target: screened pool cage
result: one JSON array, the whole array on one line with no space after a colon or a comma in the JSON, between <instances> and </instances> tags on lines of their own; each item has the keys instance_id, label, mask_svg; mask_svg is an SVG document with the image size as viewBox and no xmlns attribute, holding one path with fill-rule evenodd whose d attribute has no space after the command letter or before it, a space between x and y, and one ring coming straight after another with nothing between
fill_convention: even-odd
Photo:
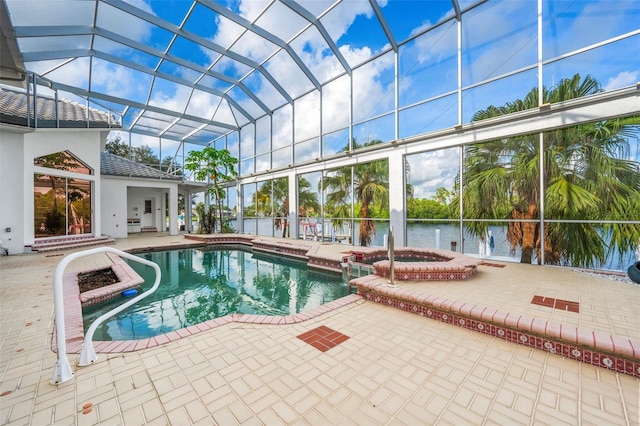
<instances>
[{"instance_id":1,"label":"screened pool cage","mask_svg":"<svg viewBox=\"0 0 640 426\"><path fill-rule=\"evenodd\" d=\"M157 1L143 7L111 0L42 4L42 19L30 13L28 2L5 1L26 71L21 88L3 86L2 90L26 93L25 125L32 128L101 126L112 130L107 140L146 150L158 161L148 165L192 183L195 178L184 168L189 152L209 147L228 150L237 161L238 180L224 183L223 215L237 232L358 245L382 245L390 227L394 229L396 246L438 247L491 258L541 264L624 269L640 255L640 111L639 94L640 5L634 1L598 2L469 0L397 2L361 1L357 2L273 1L259 7L233 9L214 1L175 2L171 9ZM84 105L85 117L68 118L72 104ZM90 115L99 112L109 118L98 122Z\"/></svg>"}]
</instances>

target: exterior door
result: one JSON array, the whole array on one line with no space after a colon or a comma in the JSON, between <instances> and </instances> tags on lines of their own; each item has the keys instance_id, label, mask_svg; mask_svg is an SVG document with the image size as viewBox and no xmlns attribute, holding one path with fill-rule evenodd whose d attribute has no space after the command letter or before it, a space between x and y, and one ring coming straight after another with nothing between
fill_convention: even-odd
<instances>
[{"instance_id":1,"label":"exterior door","mask_svg":"<svg viewBox=\"0 0 640 426\"><path fill-rule=\"evenodd\" d=\"M141 220L141 227L151 227L155 226L154 214L153 203L154 205L153 199L144 199L143 213Z\"/></svg>"}]
</instances>

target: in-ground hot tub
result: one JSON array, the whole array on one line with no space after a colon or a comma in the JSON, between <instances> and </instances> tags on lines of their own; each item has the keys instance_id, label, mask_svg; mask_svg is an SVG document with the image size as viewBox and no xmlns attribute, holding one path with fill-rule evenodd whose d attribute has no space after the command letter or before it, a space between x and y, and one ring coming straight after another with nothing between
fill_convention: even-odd
<instances>
[{"instance_id":1,"label":"in-ground hot tub","mask_svg":"<svg viewBox=\"0 0 640 426\"><path fill-rule=\"evenodd\" d=\"M476 274L478 265L482 263L482 259L464 255L450 250L407 247L401 247L394 250L394 271L395 279L409 281L450 280L464 280ZM370 249L365 252L354 252L357 261L365 262L369 259L374 259L387 256L387 249L381 248L377 249ZM375 276L390 277L390 260L377 260L373 265ZM408 260L403 262L403 258Z\"/></svg>"}]
</instances>

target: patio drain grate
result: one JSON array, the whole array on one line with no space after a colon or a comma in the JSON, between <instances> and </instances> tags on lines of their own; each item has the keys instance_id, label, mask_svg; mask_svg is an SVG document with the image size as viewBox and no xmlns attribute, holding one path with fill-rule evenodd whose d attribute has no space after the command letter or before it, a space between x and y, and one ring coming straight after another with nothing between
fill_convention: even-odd
<instances>
[{"instance_id":1,"label":"patio drain grate","mask_svg":"<svg viewBox=\"0 0 640 426\"><path fill-rule=\"evenodd\" d=\"M537 305L554 308L557 309L577 313L579 313L579 302L576 302L535 295L531 303Z\"/></svg>"},{"instance_id":2,"label":"patio drain grate","mask_svg":"<svg viewBox=\"0 0 640 426\"><path fill-rule=\"evenodd\" d=\"M330 349L349 339L349 337L326 326L321 326L308 331L296 337L307 343L319 350L325 352Z\"/></svg>"}]
</instances>

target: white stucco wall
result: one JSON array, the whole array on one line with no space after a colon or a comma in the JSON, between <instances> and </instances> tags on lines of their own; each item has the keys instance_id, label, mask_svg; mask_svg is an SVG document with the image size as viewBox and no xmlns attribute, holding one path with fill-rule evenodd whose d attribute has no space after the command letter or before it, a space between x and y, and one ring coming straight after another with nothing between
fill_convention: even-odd
<instances>
[{"instance_id":1,"label":"white stucco wall","mask_svg":"<svg viewBox=\"0 0 640 426\"><path fill-rule=\"evenodd\" d=\"M38 172L46 172L46 169L33 166L33 160L41 156L67 150L94 170L94 174L90 176L81 174L76 175L79 178L93 181L92 205L93 215L93 235L101 236L101 209L100 198L101 194L100 181L100 150L101 132L96 130L76 129L44 129L25 135L24 144L24 172L25 192L29 205L25 207L24 223L25 237L25 244L30 245L35 241L33 225L34 220L33 201L33 173Z\"/></svg>"},{"instance_id":2,"label":"white stucco wall","mask_svg":"<svg viewBox=\"0 0 640 426\"><path fill-rule=\"evenodd\" d=\"M0 237L3 247L8 248L10 254L20 253L24 252L24 222L25 194L22 179L24 166L23 133L4 132L0 130Z\"/></svg>"},{"instance_id":3,"label":"white stucco wall","mask_svg":"<svg viewBox=\"0 0 640 426\"><path fill-rule=\"evenodd\" d=\"M48 169L33 166L33 160L37 157L66 150L73 154L94 170L93 176L57 171L53 173L94 181L92 190L93 232L96 236L101 234L100 147L106 133L104 130L88 129L39 129L35 131L4 126L0 129L0 238L11 253L21 253L25 251L25 247L34 243L34 207L33 203L34 173L47 173ZM5 232L6 228L11 228L11 232Z\"/></svg>"},{"instance_id":4,"label":"white stucco wall","mask_svg":"<svg viewBox=\"0 0 640 426\"><path fill-rule=\"evenodd\" d=\"M102 196L101 203L103 207L101 228L103 233L113 238L127 238L127 181L102 177L101 182Z\"/></svg>"},{"instance_id":5,"label":"white stucco wall","mask_svg":"<svg viewBox=\"0 0 640 426\"><path fill-rule=\"evenodd\" d=\"M170 219L169 234L178 235L177 214L177 197L178 191L176 182L148 180L142 179L103 176L101 180L102 194L102 230L104 234L116 238L126 238L128 234L127 219L139 218L142 225L155 226L159 232L165 231L164 217L163 213L164 205L164 194L168 192L170 203L169 207ZM153 199L151 217L145 217L144 210L144 199Z\"/></svg>"}]
</instances>

